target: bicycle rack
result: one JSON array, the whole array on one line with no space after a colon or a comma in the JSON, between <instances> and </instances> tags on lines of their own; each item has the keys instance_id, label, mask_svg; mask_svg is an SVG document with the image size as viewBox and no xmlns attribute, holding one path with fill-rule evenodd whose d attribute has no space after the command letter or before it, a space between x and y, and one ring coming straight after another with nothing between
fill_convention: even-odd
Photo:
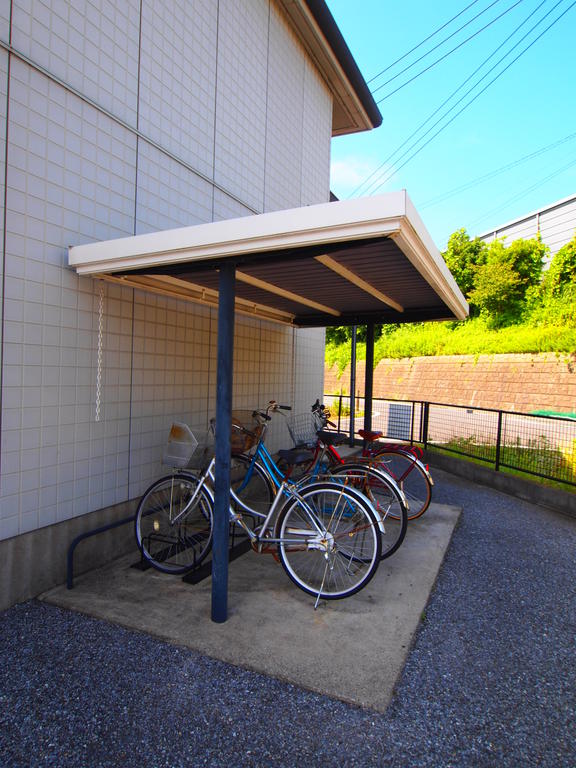
<instances>
[{"instance_id":1,"label":"bicycle rack","mask_svg":"<svg viewBox=\"0 0 576 768\"><path fill-rule=\"evenodd\" d=\"M74 575L74 555L76 548L81 541L129 523L134 523L136 514L127 517L82 533L74 538L67 551L67 572L66 585L68 590L73 589ZM231 543L229 549L229 561L231 562L247 552L251 549L250 539L242 537L236 544L237 533L235 526L231 526ZM212 569L212 563L211 559L194 568L181 579L187 583L196 584L211 575ZM144 571L152 567L141 554L140 560L132 564L132 568Z\"/></svg>"},{"instance_id":2,"label":"bicycle rack","mask_svg":"<svg viewBox=\"0 0 576 768\"><path fill-rule=\"evenodd\" d=\"M235 525L231 525L230 530L229 563L251 550L251 542L249 538L241 537L237 544L235 540L238 536L238 532ZM210 557L199 566L194 568L182 577L183 582L191 584L196 584L200 582L211 575L212 571L212 558Z\"/></svg>"},{"instance_id":3,"label":"bicycle rack","mask_svg":"<svg viewBox=\"0 0 576 768\"><path fill-rule=\"evenodd\" d=\"M71 543L68 549L67 556L67 589L73 589L73 579L74 553L77 546L81 541L88 538L115 528L135 521L136 514L99 527L78 535Z\"/></svg>"}]
</instances>

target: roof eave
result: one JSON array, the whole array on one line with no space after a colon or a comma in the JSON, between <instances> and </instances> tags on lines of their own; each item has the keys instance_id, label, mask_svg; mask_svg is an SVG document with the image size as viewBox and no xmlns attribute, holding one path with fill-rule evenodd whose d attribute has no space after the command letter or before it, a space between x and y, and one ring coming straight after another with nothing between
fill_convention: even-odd
<instances>
[{"instance_id":1,"label":"roof eave","mask_svg":"<svg viewBox=\"0 0 576 768\"><path fill-rule=\"evenodd\" d=\"M332 136L343 135L370 130L379 126L382 122L382 116L364 79L345 41L324 0L279 0L303 44L314 61L332 93L334 102Z\"/></svg>"}]
</instances>

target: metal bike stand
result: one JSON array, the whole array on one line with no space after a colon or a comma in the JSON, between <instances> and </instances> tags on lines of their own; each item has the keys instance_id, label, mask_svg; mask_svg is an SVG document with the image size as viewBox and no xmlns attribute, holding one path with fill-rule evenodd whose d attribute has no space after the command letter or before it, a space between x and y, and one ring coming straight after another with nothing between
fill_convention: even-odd
<instances>
[{"instance_id":1,"label":"metal bike stand","mask_svg":"<svg viewBox=\"0 0 576 768\"><path fill-rule=\"evenodd\" d=\"M235 526L231 526L230 543L228 553L228 563L232 562L252 549L249 537L245 536L239 536ZM196 584L207 578L212 576L212 557L206 560L198 567L193 569L182 577L183 582L191 584Z\"/></svg>"},{"instance_id":2,"label":"metal bike stand","mask_svg":"<svg viewBox=\"0 0 576 768\"><path fill-rule=\"evenodd\" d=\"M82 533L75 537L69 546L67 554L67 589L71 590L73 588L74 572L74 555L77 545L82 541L91 537L129 523L133 523L135 519L135 514L127 517Z\"/></svg>"}]
</instances>

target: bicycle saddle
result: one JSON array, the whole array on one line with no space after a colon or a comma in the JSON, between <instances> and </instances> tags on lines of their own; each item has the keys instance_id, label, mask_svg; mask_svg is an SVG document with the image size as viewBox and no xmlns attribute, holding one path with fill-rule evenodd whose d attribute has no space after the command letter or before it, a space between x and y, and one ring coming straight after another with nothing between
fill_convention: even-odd
<instances>
[{"instance_id":1,"label":"bicycle saddle","mask_svg":"<svg viewBox=\"0 0 576 768\"><path fill-rule=\"evenodd\" d=\"M314 453L305 447L304 446L291 449L282 449L278 451L278 456L289 464L291 465L311 462L314 458Z\"/></svg>"},{"instance_id":2,"label":"bicycle saddle","mask_svg":"<svg viewBox=\"0 0 576 768\"><path fill-rule=\"evenodd\" d=\"M375 441L383 436L383 431L373 431L361 429L357 432L363 439L369 442Z\"/></svg>"},{"instance_id":3,"label":"bicycle saddle","mask_svg":"<svg viewBox=\"0 0 576 768\"><path fill-rule=\"evenodd\" d=\"M319 438L325 445L339 445L345 443L348 439L348 434L321 430L317 433Z\"/></svg>"}]
</instances>

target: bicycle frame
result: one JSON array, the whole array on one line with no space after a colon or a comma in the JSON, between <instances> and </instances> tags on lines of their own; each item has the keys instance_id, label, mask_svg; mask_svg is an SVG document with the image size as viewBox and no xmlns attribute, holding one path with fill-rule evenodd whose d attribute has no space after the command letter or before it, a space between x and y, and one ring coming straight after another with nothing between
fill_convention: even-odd
<instances>
[{"instance_id":1,"label":"bicycle frame","mask_svg":"<svg viewBox=\"0 0 576 768\"><path fill-rule=\"evenodd\" d=\"M300 498L296 490L301 483L309 483L318 478L320 463L315 461L313 470L304 477L296 481L284 475L279 468L264 443L264 432L259 440L256 450L252 456L249 467L241 484L237 491L243 490L248 484L253 474L255 464L259 463L275 486L277 490L269 513L265 515L247 506L236 494L231 488L231 496L242 509L251 515L265 519L262 529L266 529L278 505L278 500L284 496ZM376 514L377 525L383 535L385 532L384 523L380 515ZM330 482L335 482L343 487L350 488L345 482L330 476ZM277 539L266 538L267 542L279 543ZM307 508L308 513L313 516L313 512L302 502L298 502ZM340 460L339 463L346 463L336 454Z\"/></svg>"},{"instance_id":2,"label":"bicycle frame","mask_svg":"<svg viewBox=\"0 0 576 768\"><path fill-rule=\"evenodd\" d=\"M247 513L263 520L260 532L272 531L271 522L279 508L285 501L284 496L296 498L298 503L306 512L317 533L319 539L308 539L306 543L307 547L322 549L326 548L324 527L320 525L313 510L300 496L295 488L289 488L289 483L276 477L275 481L279 491L275 496L269 511L266 515L252 508L243 502L231 487L230 492L231 498ZM293 532L301 535L297 538L278 538L271 536L262 537L262 534L252 529L238 512L230 505L229 509L230 521L241 526L253 543L259 543L265 541L267 545L272 544L302 544L302 535L309 536L310 532L306 530ZM215 480L214 470L215 464L214 457L198 482L197 487L185 507L173 520L173 524L185 515L194 503L204 485L209 485L206 481L208 477L213 484ZM268 451L264 448L269 460L269 466L279 475L279 471Z\"/></svg>"},{"instance_id":3,"label":"bicycle frame","mask_svg":"<svg viewBox=\"0 0 576 768\"><path fill-rule=\"evenodd\" d=\"M394 475L395 480L400 486L412 470L415 465L419 464L422 470L425 474L431 486L433 485L433 481L427 466L423 465L416 451L412 448L392 447L397 445L391 443L390 452L394 453L399 453L411 461L411 463L405 471L399 476ZM328 453L334 464L346 464L346 459L342 458L333 445L325 443L319 434L314 450L314 462L319 462L322 456ZM370 447L371 444L365 441L364 446L360 455L355 457L355 461L362 460L370 464L373 463L377 468L379 452ZM329 421L325 414L324 407L317 402L312 407L312 411L319 420L325 424L335 427L336 425ZM361 429L359 434L363 435Z\"/></svg>"}]
</instances>

